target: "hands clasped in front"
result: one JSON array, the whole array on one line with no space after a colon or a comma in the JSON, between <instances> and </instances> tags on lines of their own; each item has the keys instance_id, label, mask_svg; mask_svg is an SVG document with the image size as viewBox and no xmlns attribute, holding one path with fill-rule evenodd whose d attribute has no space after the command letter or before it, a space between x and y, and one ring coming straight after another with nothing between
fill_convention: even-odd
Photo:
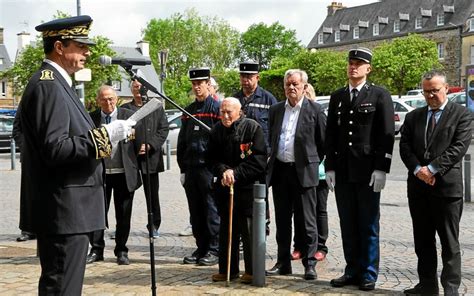
<instances>
[{"instance_id":1,"label":"hands clasped in front","mask_svg":"<svg viewBox=\"0 0 474 296\"><path fill-rule=\"evenodd\" d=\"M227 186L229 187L235 183L234 172L232 169L227 169L222 175L221 183L223 186Z\"/></svg>"},{"instance_id":2,"label":"hands clasped in front","mask_svg":"<svg viewBox=\"0 0 474 296\"><path fill-rule=\"evenodd\" d=\"M429 185L434 186L436 179L432 172L431 172L427 166L423 166L416 174L416 177L423 181L424 182Z\"/></svg>"}]
</instances>

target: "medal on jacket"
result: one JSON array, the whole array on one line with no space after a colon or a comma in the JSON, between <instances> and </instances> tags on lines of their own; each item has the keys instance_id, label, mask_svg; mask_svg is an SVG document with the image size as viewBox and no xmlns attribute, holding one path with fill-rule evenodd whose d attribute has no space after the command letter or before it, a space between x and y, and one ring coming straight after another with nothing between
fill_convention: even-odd
<instances>
[{"instance_id":1,"label":"medal on jacket","mask_svg":"<svg viewBox=\"0 0 474 296\"><path fill-rule=\"evenodd\" d=\"M252 142L245 144L240 144L240 149L241 151L240 158L243 159L247 156L249 156L253 153L252 152L251 148Z\"/></svg>"}]
</instances>

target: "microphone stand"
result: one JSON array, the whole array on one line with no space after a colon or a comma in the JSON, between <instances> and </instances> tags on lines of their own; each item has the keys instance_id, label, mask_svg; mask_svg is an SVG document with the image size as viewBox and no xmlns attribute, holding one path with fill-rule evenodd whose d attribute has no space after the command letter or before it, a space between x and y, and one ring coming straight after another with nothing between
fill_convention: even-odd
<instances>
[{"instance_id":1,"label":"microphone stand","mask_svg":"<svg viewBox=\"0 0 474 296\"><path fill-rule=\"evenodd\" d=\"M155 296L156 294L156 278L155 265L154 246L154 242L153 229L154 231L153 217L152 204L151 187L149 164L149 153L147 135L147 116L143 121L144 134L145 154L145 169L146 175L147 185L145 189L147 198L146 197L146 202L148 213L148 226L149 240L150 258L151 280L151 285L152 295ZM142 101L143 106L148 102L147 89L143 84L140 90L140 94ZM143 176L143 169L142 174Z\"/></svg>"},{"instance_id":2,"label":"microphone stand","mask_svg":"<svg viewBox=\"0 0 474 296\"><path fill-rule=\"evenodd\" d=\"M155 87L142 77L138 75L136 70L132 70L133 65L129 63L125 63L121 64L122 68L126 70L126 72L130 75L132 80L137 80L150 91L156 94L165 100L170 103L178 109L184 114L188 116L192 120L199 125L205 130L209 132L210 132L211 128L201 121L195 117L183 108L177 104L172 100L158 91Z\"/></svg>"}]
</instances>

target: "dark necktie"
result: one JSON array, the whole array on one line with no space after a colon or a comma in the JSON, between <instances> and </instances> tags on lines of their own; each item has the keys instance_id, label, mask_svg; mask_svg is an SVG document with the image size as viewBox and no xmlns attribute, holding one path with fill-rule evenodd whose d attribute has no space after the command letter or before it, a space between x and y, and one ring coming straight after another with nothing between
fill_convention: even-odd
<instances>
[{"instance_id":1,"label":"dark necktie","mask_svg":"<svg viewBox=\"0 0 474 296\"><path fill-rule=\"evenodd\" d=\"M431 109L431 114L428 121L428 125L426 133L426 137L427 141L429 141L436 126L436 113L441 110L437 109Z\"/></svg>"},{"instance_id":2,"label":"dark necktie","mask_svg":"<svg viewBox=\"0 0 474 296\"><path fill-rule=\"evenodd\" d=\"M107 115L105 117L105 123L108 124L111 122L111 116Z\"/></svg>"},{"instance_id":3,"label":"dark necktie","mask_svg":"<svg viewBox=\"0 0 474 296\"><path fill-rule=\"evenodd\" d=\"M352 96L351 101L354 101L358 96L359 92L357 88L353 88L351 92L352 92Z\"/></svg>"}]
</instances>

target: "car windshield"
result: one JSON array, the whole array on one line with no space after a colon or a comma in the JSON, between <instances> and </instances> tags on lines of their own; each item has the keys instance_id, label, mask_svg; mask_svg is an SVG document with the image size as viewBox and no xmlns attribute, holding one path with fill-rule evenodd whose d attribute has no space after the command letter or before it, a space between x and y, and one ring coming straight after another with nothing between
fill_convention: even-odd
<instances>
[{"instance_id":1,"label":"car windshield","mask_svg":"<svg viewBox=\"0 0 474 296\"><path fill-rule=\"evenodd\" d=\"M5 133L9 133L10 135L13 129L13 124L14 118L12 117L0 117L0 132Z\"/></svg>"},{"instance_id":2,"label":"car windshield","mask_svg":"<svg viewBox=\"0 0 474 296\"><path fill-rule=\"evenodd\" d=\"M405 101L406 104L414 108L417 108L426 106L426 101L423 99L418 99L416 100L409 100Z\"/></svg>"}]
</instances>

